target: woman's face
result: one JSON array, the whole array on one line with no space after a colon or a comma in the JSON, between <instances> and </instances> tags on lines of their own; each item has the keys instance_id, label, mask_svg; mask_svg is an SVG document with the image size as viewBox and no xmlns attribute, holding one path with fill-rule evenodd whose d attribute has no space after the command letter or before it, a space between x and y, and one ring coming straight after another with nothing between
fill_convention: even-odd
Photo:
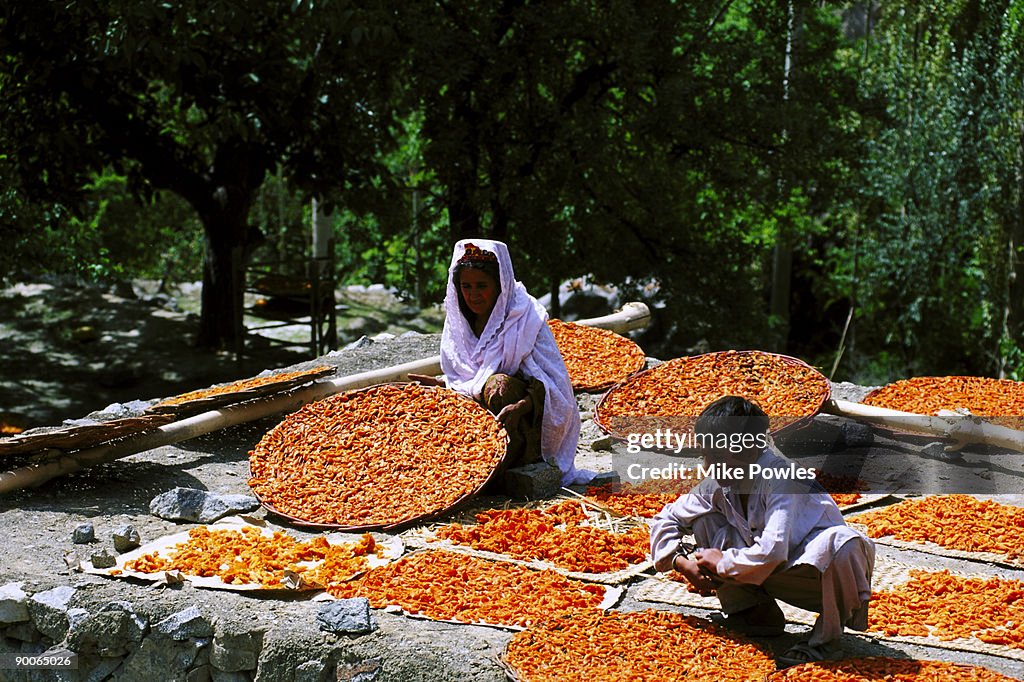
<instances>
[{"instance_id":1,"label":"woman's face","mask_svg":"<svg viewBox=\"0 0 1024 682\"><path fill-rule=\"evenodd\" d=\"M490 275L480 270L472 268L466 268L459 273L459 290L466 305L475 315L488 318L495 304L499 294L498 284Z\"/></svg>"}]
</instances>

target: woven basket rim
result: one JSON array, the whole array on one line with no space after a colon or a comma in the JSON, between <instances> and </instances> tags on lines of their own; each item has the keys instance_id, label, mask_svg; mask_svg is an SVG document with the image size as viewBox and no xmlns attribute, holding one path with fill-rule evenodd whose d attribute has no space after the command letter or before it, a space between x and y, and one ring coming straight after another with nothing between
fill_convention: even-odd
<instances>
[{"instance_id":1,"label":"woven basket rim","mask_svg":"<svg viewBox=\"0 0 1024 682\"><path fill-rule=\"evenodd\" d=\"M632 381L638 380L647 373L655 372L668 365L679 364L700 359L733 355L747 356L754 355L768 355L779 359L786 364L808 369L818 374L823 381L824 390L813 410L809 414L797 417L786 425L770 431L773 435L805 426L820 412L822 407L831 397L831 382L818 370L799 358L782 354L752 349L748 350L733 350L717 351L672 359L654 367L638 372L618 383L601 397L594 409L594 421L604 433L619 441L625 441L626 437L615 430L608 424L602 409L607 399L614 391ZM682 415L680 416L696 418L698 415Z\"/></svg>"},{"instance_id":2,"label":"woven basket rim","mask_svg":"<svg viewBox=\"0 0 1024 682\"><path fill-rule=\"evenodd\" d=\"M548 321L549 326L554 322L575 328L599 337L607 337L611 335L624 340L637 350L640 356L637 368L629 371L619 379L612 379L596 384L589 384L573 385L573 392L596 393L607 390L644 370L646 362L646 354L641 347L632 340L612 330L603 328L580 324L576 322L565 321L557 318L553 318Z\"/></svg>"}]
</instances>

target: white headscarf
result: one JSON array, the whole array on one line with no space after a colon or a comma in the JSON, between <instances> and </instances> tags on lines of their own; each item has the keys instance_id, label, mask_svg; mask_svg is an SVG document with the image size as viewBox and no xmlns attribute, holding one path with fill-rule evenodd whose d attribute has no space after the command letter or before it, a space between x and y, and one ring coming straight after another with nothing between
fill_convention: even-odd
<instances>
[{"instance_id":1,"label":"white headscarf","mask_svg":"<svg viewBox=\"0 0 1024 682\"><path fill-rule=\"evenodd\" d=\"M547 323L547 311L515 278L507 246L501 242L483 239L460 240L455 246L449 272L445 302L446 317L441 340L441 365L448 387L479 400L486 379L495 373L518 374L539 380L545 388L541 441L542 456L549 463L561 469L563 485L586 482L593 476L592 472L575 470L574 461L581 425L578 409L565 365ZM481 336L477 337L460 309L455 280L456 265L470 243L497 256L501 290Z\"/></svg>"}]
</instances>

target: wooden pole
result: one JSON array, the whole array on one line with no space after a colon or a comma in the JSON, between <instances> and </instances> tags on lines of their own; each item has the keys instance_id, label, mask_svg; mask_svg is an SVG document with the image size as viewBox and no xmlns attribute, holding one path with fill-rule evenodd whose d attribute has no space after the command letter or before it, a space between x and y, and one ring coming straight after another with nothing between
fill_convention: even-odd
<instances>
[{"instance_id":1,"label":"wooden pole","mask_svg":"<svg viewBox=\"0 0 1024 682\"><path fill-rule=\"evenodd\" d=\"M945 414L938 416L921 415L840 400L830 400L823 405L822 412L872 423L889 428L915 433L924 433L962 443L982 443L1024 452L1024 431L1014 429L1002 426L968 415Z\"/></svg>"},{"instance_id":2,"label":"wooden pole","mask_svg":"<svg viewBox=\"0 0 1024 682\"><path fill-rule=\"evenodd\" d=\"M291 412L310 402L344 391L395 381L408 381L409 373L432 375L440 373L440 356L428 358L348 376L318 382L294 391L209 411L144 432L75 452L63 454L48 460L0 473L0 495L22 489L37 486L53 478L158 447L183 441L221 429L284 412ZM620 311L611 315L579 322L587 325L623 331L645 327L650 321L649 308L642 303L627 303Z\"/></svg>"}]
</instances>

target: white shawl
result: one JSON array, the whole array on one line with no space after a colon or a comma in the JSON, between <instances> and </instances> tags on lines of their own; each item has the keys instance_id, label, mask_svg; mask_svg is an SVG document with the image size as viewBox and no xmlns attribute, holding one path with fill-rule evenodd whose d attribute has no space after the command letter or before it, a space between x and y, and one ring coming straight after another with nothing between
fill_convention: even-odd
<instances>
[{"instance_id":1,"label":"white shawl","mask_svg":"<svg viewBox=\"0 0 1024 682\"><path fill-rule=\"evenodd\" d=\"M545 389L541 435L542 458L562 471L562 485L587 482L593 475L590 471L576 471L574 461L581 425L578 409L565 365L547 323L547 312L515 277L506 243L485 239L460 240L455 246L449 272L445 301L446 316L441 339L441 366L448 387L479 400L486 379L495 373L518 374L541 381ZM477 338L459 306L454 277L455 269L468 243L497 255L501 290L481 336Z\"/></svg>"}]
</instances>

